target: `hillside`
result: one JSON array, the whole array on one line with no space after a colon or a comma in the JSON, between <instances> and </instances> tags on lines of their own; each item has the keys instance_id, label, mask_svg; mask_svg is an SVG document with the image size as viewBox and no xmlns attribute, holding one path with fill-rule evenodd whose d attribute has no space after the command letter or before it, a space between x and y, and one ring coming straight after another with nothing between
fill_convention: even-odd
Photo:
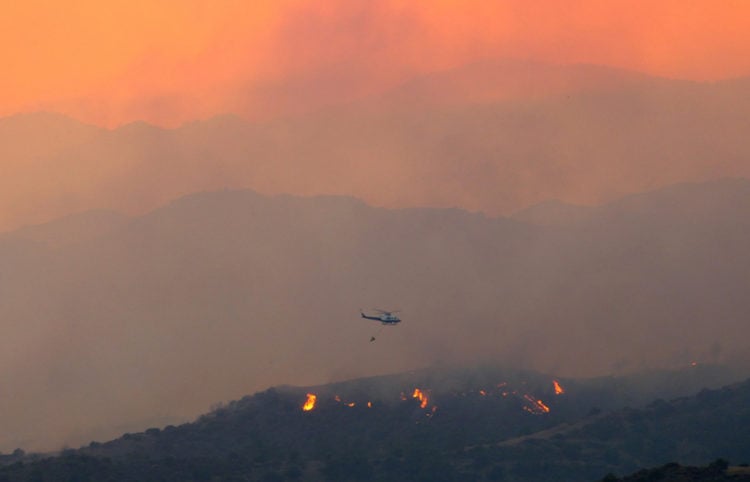
<instances>
[{"instance_id":1,"label":"hillside","mask_svg":"<svg viewBox=\"0 0 750 482\"><path fill-rule=\"evenodd\" d=\"M746 463L750 449L744 428L750 420L750 411L747 407L750 400L750 381L716 390L703 390L695 396L680 398L669 401L658 399L643 409L624 409L576 424L551 436L528 437L517 441L507 441L493 447L483 447L508 467L514 466L519 457L530 458L543 456L549 461L544 464L550 473L587 471L593 478L593 471L621 473L632 472L645 466L657 466L673 460L683 464L700 465L721 458L738 463ZM535 468L527 465L526 469L533 472Z\"/></svg>"},{"instance_id":2,"label":"hillside","mask_svg":"<svg viewBox=\"0 0 750 482\"><path fill-rule=\"evenodd\" d=\"M742 481L750 480L750 469L746 466L739 466L729 467L726 461L722 459L718 459L705 467L682 466L675 463L670 463L663 466L651 469L643 469L629 476L618 478L611 474L602 479L602 482L643 482L657 480L668 482L719 482Z\"/></svg>"},{"instance_id":3,"label":"hillside","mask_svg":"<svg viewBox=\"0 0 750 482\"><path fill-rule=\"evenodd\" d=\"M25 461L0 468L0 480L25 481L37 477L52 481L80 478L95 480L452 480L556 480L578 481L595 480L610 472L619 472L671 460L704 464L721 451L734 456L748 453L747 439L736 429L730 438L725 436L732 427L745 427L750 396L750 382L667 402L660 400L644 408L616 409L626 396L643 397L650 395L635 388L640 377L616 380L559 380L545 375L486 366L469 369L442 368L313 387L277 387L219 407L192 423L132 433L106 443L93 442L81 450L67 450L57 458L26 457ZM685 373L651 374L665 380ZM594 399L602 408L590 407ZM671 441L671 450L660 450Z\"/></svg>"},{"instance_id":4,"label":"hillside","mask_svg":"<svg viewBox=\"0 0 750 482\"><path fill-rule=\"evenodd\" d=\"M373 453L427 438L421 445L439 451L454 447L466 447L516 438L585 419L596 413L628 407L638 407L660 396L672 397L692 395L701 387L732 376L731 371L721 367L706 367L590 379L565 379L529 371L520 371L492 365L467 367L437 367L400 374L365 378L311 387L275 387L216 408L193 423L180 426L179 438L188 441L188 445L161 445L143 435L153 434L155 430L148 430L142 435L132 434L111 442L91 444L81 451L88 455L115 457L134 452L157 454L161 457L178 456L220 456L228 450L253 449L246 437L251 433L263 445L307 454L338 451L342 448L372 441L375 445ZM426 425L415 429L422 434L411 434L412 425ZM203 437L201 442L189 441L194 437Z\"/></svg>"}]
</instances>

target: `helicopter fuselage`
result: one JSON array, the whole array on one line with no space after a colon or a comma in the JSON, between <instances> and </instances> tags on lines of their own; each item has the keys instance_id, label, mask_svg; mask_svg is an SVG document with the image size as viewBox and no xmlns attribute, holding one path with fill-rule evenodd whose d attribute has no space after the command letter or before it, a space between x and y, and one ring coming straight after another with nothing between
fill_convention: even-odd
<instances>
[{"instance_id":1,"label":"helicopter fuselage","mask_svg":"<svg viewBox=\"0 0 750 482\"><path fill-rule=\"evenodd\" d=\"M361 317L367 319L378 321L385 325L394 325L401 322L400 318L394 315L390 314L383 314L379 316L368 316L361 312Z\"/></svg>"}]
</instances>

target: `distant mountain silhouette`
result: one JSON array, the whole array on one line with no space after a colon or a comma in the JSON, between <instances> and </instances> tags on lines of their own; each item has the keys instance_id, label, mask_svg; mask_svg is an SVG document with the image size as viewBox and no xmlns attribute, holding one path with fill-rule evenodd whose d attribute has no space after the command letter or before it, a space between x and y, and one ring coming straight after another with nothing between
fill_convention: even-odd
<instances>
[{"instance_id":1,"label":"distant mountain silhouette","mask_svg":"<svg viewBox=\"0 0 750 482\"><path fill-rule=\"evenodd\" d=\"M48 113L0 119L0 150L13 175L0 179L0 189L6 200L0 213L0 229L8 229L94 208L142 214L182 195L205 190L252 188L265 193L352 195L383 207L456 207L503 216L550 199L575 204L592 205L679 182L711 180L731 176L750 176L745 120L750 114L750 83L745 79L714 83L698 83L655 78L636 73L588 65L559 66L517 61L485 61L416 78L383 94L315 111L257 124L229 116L195 122L170 131L135 122L111 131L86 126Z\"/></svg>"},{"instance_id":2,"label":"distant mountain silhouette","mask_svg":"<svg viewBox=\"0 0 750 482\"><path fill-rule=\"evenodd\" d=\"M174 420L186 420L213 403L284 382L298 385L393 372L443 361L493 360L568 376L598 375L706 363L739 363L746 359L750 300L745 293L750 281L750 184L742 179L683 185L631 197L596 209L584 224L549 228L452 209L382 209L348 197L265 196L251 191L220 191L189 195L145 215L127 219L108 214L71 217L49 225L8 233L0 239L0 319L7 320L0 343L0 374L12 398L2 398L0 446L5 451L79 443ZM402 324L388 328L359 317L359 308L402 309Z\"/></svg>"},{"instance_id":3,"label":"distant mountain silhouette","mask_svg":"<svg viewBox=\"0 0 750 482\"><path fill-rule=\"evenodd\" d=\"M557 226L569 226L583 222L595 214L595 209L587 206L581 206L569 204L554 200L549 200L521 210L513 214L511 218L515 220L535 225L552 227Z\"/></svg>"},{"instance_id":4,"label":"distant mountain silhouette","mask_svg":"<svg viewBox=\"0 0 750 482\"><path fill-rule=\"evenodd\" d=\"M14 238L35 241L50 246L59 247L69 244L81 243L105 236L125 226L129 220L128 216L112 211L97 211L93 210L70 215L44 224L26 226L10 233L0 234L0 238L10 239Z\"/></svg>"}]
</instances>

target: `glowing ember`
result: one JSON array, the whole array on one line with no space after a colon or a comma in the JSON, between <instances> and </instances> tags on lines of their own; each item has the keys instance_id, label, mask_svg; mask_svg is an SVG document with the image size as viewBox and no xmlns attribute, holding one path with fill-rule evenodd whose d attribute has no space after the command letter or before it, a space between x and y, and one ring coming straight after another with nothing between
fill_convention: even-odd
<instances>
[{"instance_id":1,"label":"glowing ember","mask_svg":"<svg viewBox=\"0 0 750 482\"><path fill-rule=\"evenodd\" d=\"M312 410L315 406L316 401L317 397L315 394L308 393L307 395L307 399L302 408L303 411L308 411Z\"/></svg>"},{"instance_id":2,"label":"glowing ember","mask_svg":"<svg viewBox=\"0 0 750 482\"><path fill-rule=\"evenodd\" d=\"M556 395L564 394L565 392L564 388L561 386L557 380L553 380L553 382L555 394Z\"/></svg>"},{"instance_id":3,"label":"glowing ember","mask_svg":"<svg viewBox=\"0 0 750 482\"><path fill-rule=\"evenodd\" d=\"M545 413L549 413L550 411L549 407L544 404L541 400L536 400L535 404L536 402L537 407Z\"/></svg>"},{"instance_id":4,"label":"glowing ember","mask_svg":"<svg viewBox=\"0 0 750 482\"><path fill-rule=\"evenodd\" d=\"M370 408L372 408L372 404L369 400L367 403L367 407Z\"/></svg>"},{"instance_id":5,"label":"glowing ember","mask_svg":"<svg viewBox=\"0 0 750 482\"><path fill-rule=\"evenodd\" d=\"M415 387L413 394L412 393L412 398L418 399L420 402L420 408L426 408L427 405L429 400L427 395L419 389Z\"/></svg>"},{"instance_id":6,"label":"glowing ember","mask_svg":"<svg viewBox=\"0 0 750 482\"><path fill-rule=\"evenodd\" d=\"M346 404L348 407L354 407L356 405L355 402L350 402Z\"/></svg>"},{"instance_id":7,"label":"glowing ember","mask_svg":"<svg viewBox=\"0 0 750 482\"><path fill-rule=\"evenodd\" d=\"M486 394L485 390L480 390L479 392L481 396L486 396L487 392Z\"/></svg>"},{"instance_id":8,"label":"glowing ember","mask_svg":"<svg viewBox=\"0 0 750 482\"><path fill-rule=\"evenodd\" d=\"M537 399L528 394L524 394L523 398L530 402L531 406L524 406L523 409L531 413L536 414L542 414L550 412L550 408L540 400Z\"/></svg>"}]
</instances>

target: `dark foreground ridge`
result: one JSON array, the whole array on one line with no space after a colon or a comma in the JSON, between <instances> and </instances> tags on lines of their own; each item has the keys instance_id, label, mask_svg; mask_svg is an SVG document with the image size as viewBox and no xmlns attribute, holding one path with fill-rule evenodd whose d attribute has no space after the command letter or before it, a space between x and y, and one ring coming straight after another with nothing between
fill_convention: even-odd
<instances>
[{"instance_id":1,"label":"dark foreground ridge","mask_svg":"<svg viewBox=\"0 0 750 482\"><path fill-rule=\"evenodd\" d=\"M682 466L676 463L670 463L660 467L651 469L644 469L632 475L620 478L610 474L601 480L601 482L649 482L653 481L670 482L709 482L750 481L750 469L747 465L730 467L727 461L722 459L718 459L707 466L703 467Z\"/></svg>"},{"instance_id":2,"label":"dark foreground ridge","mask_svg":"<svg viewBox=\"0 0 750 482\"><path fill-rule=\"evenodd\" d=\"M627 377L580 380L562 379L537 373L482 366L474 369L440 368L313 387L277 387L224 405L188 424L151 429L104 443L94 442L78 450L67 450L55 457L25 456L1 456L7 465L0 467L0 482L55 481L275 481L291 480L444 481L454 480L491 481L595 481L608 474L623 474L673 461L701 465L723 456L740 464L750 451L750 441L742 429L750 424L750 381L691 396L642 404L655 398L680 396L721 373L717 367L692 367L686 370Z\"/></svg>"}]
</instances>

